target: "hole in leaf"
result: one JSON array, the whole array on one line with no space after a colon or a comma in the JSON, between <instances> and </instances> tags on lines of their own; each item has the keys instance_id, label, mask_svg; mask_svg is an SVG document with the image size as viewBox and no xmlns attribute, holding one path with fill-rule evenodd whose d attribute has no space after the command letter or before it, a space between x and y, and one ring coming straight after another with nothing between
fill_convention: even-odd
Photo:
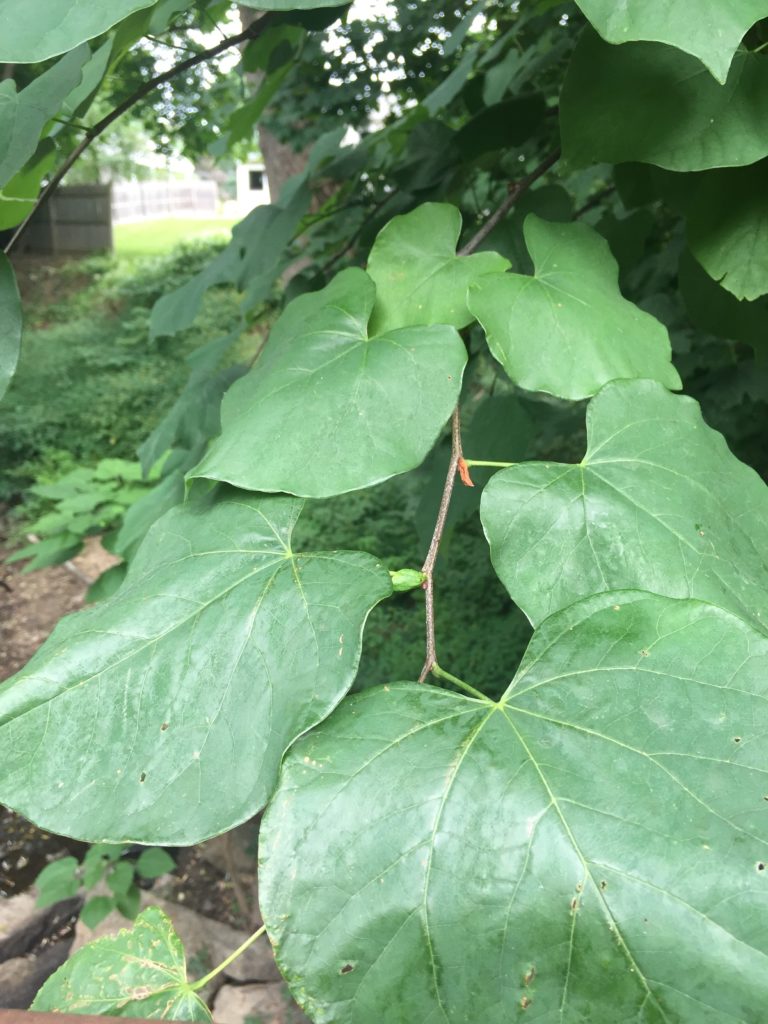
<instances>
[{"instance_id":1,"label":"hole in leaf","mask_svg":"<svg viewBox=\"0 0 768 1024\"><path fill-rule=\"evenodd\" d=\"M161 731L165 731L168 729L169 723L165 722L163 722L161 726Z\"/></svg>"},{"instance_id":2,"label":"hole in leaf","mask_svg":"<svg viewBox=\"0 0 768 1024\"><path fill-rule=\"evenodd\" d=\"M140 775L139 779L140 783L144 782L146 778L146 772L142 772Z\"/></svg>"},{"instance_id":3,"label":"hole in leaf","mask_svg":"<svg viewBox=\"0 0 768 1024\"><path fill-rule=\"evenodd\" d=\"M763 872L766 868L766 864L763 862L759 862L756 866L757 871L759 872Z\"/></svg>"},{"instance_id":4,"label":"hole in leaf","mask_svg":"<svg viewBox=\"0 0 768 1024\"><path fill-rule=\"evenodd\" d=\"M599 884L600 888L600 889L604 891L607 887L607 883L605 880L601 880Z\"/></svg>"},{"instance_id":5,"label":"hole in leaf","mask_svg":"<svg viewBox=\"0 0 768 1024\"><path fill-rule=\"evenodd\" d=\"M346 964L340 969L340 974L346 974L351 973L355 969L353 964Z\"/></svg>"},{"instance_id":6,"label":"hole in leaf","mask_svg":"<svg viewBox=\"0 0 768 1024\"><path fill-rule=\"evenodd\" d=\"M735 736L732 740L736 743L740 743L742 738L739 736Z\"/></svg>"}]
</instances>

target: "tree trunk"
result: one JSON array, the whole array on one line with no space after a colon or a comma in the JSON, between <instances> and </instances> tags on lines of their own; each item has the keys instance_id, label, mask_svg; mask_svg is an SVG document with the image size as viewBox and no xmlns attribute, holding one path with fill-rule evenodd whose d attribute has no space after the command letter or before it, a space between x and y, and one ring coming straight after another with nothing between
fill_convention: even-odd
<instances>
[{"instance_id":1,"label":"tree trunk","mask_svg":"<svg viewBox=\"0 0 768 1024\"><path fill-rule=\"evenodd\" d=\"M299 152L279 141L275 135L260 124L258 130L259 145L264 162L272 202L276 202L286 180L304 169L308 160L309 148ZM262 13L240 5L239 10L243 30L247 29L254 21L263 16ZM263 72L247 73L246 78L255 94L264 77Z\"/></svg>"}]
</instances>

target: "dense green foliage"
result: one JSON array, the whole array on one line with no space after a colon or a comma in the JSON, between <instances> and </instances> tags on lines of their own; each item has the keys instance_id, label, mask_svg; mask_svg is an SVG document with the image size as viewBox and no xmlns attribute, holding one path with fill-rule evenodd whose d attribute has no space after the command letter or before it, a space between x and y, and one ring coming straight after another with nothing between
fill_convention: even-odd
<instances>
[{"instance_id":1,"label":"dense green foliage","mask_svg":"<svg viewBox=\"0 0 768 1024\"><path fill-rule=\"evenodd\" d=\"M768 287L764 141L759 112L765 92L765 2L657 2L397 3L362 23L334 0L248 0L265 15L252 23L239 69L259 80L215 145L238 145L258 123L306 152L282 190L234 228L231 241L181 281L145 279L140 321L155 298L144 345L187 356L188 380L137 450L145 475L160 464L160 481L127 511L115 542L129 569L117 592L62 623L23 671L0 691L0 798L42 826L90 841L188 844L224 832L266 807L261 833L260 890L265 926L290 989L316 1024L635 1021L641 1024L756 1024L767 1005L768 815L768 573L765 426ZM86 45L110 47L107 81L177 14L226 18L228 5L165 0L105 12L92 0L35 44L19 0L0 0L0 15L21 25L0 44L0 60L62 56L6 102L41 111L42 142L11 134L2 157L14 175L38 173L41 147L67 153L69 136L50 133L51 84L96 61ZM41 991L34 1008L206 1020L168 920L149 909L130 932L83 948ZM12 366L18 343L18 307L6 286L0 365ZM242 335L256 341L247 366L230 367ZM240 297L233 315L209 318L233 293ZM82 81L67 111L88 106Z\"/></svg>"},{"instance_id":2,"label":"dense green foliage","mask_svg":"<svg viewBox=\"0 0 768 1024\"><path fill-rule=\"evenodd\" d=\"M24 340L19 368L4 402L0 425L0 459L4 472L0 487L0 498L11 498L48 469L54 452L66 453L74 463L93 463L106 455L131 459L147 434L169 409L188 375L184 360L216 327L238 321L235 297L225 292L211 295L198 325L192 331L168 344L149 342L147 329L151 308L167 284L183 280L216 252L216 246L198 243L181 248L170 255L137 262L113 261L97 257L53 270L31 266L22 271L26 291L33 299L27 307ZM57 277L53 296L46 300L51 273Z\"/></svg>"}]
</instances>

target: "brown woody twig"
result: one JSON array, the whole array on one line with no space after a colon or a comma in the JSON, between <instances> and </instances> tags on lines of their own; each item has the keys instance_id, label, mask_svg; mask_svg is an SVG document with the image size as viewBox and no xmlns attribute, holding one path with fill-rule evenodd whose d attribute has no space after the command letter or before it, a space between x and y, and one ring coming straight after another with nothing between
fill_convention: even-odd
<instances>
[{"instance_id":1,"label":"brown woody twig","mask_svg":"<svg viewBox=\"0 0 768 1024\"><path fill-rule=\"evenodd\" d=\"M430 545L422 570L426 577L423 587L425 591L426 635L426 658L418 682L423 682L430 673L436 670L437 664L435 630L434 591L433 573L449 509L457 472L466 486L473 486L462 452L460 413L458 404L452 415L452 438L451 455L438 513ZM508 195L465 246L459 251L459 255L471 255L509 211L519 197L539 178L558 161L560 154L559 148L545 158L532 172L510 186Z\"/></svg>"},{"instance_id":2,"label":"brown woody twig","mask_svg":"<svg viewBox=\"0 0 768 1024\"><path fill-rule=\"evenodd\" d=\"M477 232L465 246L459 251L459 255L468 255L474 252L496 226L506 215L521 195L560 159L560 150L556 149L547 157L529 174L518 181L511 184L507 196L497 209L492 213Z\"/></svg>"},{"instance_id":3,"label":"brown woody twig","mask_svg":"<svg viewBox=\"0 0 768 1024\"><path fill-rule=\"evenodd\" d=\"M458 404L452 415L452 448L450 460L432 539L422 570L427 576L423 586L425 593L426 619L426 657L418 682L423 682L436 664L435 622L434 607L433 572L449 509L457 472L462 455L460 414Z\"/></svg>"}]
</instances>

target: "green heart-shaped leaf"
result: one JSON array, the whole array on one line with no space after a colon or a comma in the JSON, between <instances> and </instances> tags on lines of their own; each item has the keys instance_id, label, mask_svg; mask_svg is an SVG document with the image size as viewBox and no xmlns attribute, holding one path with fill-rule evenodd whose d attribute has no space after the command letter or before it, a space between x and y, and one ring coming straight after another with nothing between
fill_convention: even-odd
<instances>
[{"instance_id":1,"label":"green heart-shaped leaf","mask_svg":"<svg viewBox=\"0 0 768 1024\"><path fill-rule=\"evenodd\" d=\"M619 381L606 386L590 404L587 416L588 450L580 465L524 463L495 474L483 495L481 514L496 570L511 595L534 623L583 596L605 590L636 588L673 597L695 597L734 612L768 632L768 490L756 473L732 456L721 435L706 426L695 400L670 394L651 381Z\"/></svg>"},{"instance_id":2,"label":"green heart-shaped leaf","mask_svg":"<svg viewBox=\"0 0 768 1024\"><path fill-rule=\"evenodd\" d=\"M374 284L364 271L353 268L341 272L326 288L293 300L274 326L263 354L252 370L233 385L222 403L222 433L190 476L226 481L250 490L283 491L310 497L324 497L366 487L418 466L430 450L457 401L467 352L454 327L439 325L406 328L370 337L367 329L375 298Z\"/></svg>"},{"instance_id":3,"label":"green heart-shaped leaf","mask_svg":"<svg viewBox=\"0 0 768 1024\"><path fill-rule=\"evenodd\" d=\"M158 907L148 907L136 920L133 927L86 944L49 978L38 993L31 1007L33 1011L187 1021L212 1022L210 1011L192 989L187 979L186 960L183 946L170 920Z\"/></svg>"},{"instance_id":4,"label":"green heart-shaped leaf","mask_svg":"<svg viewBox=\"0 0 768 1024\"><path fill-rule=\"evenodd\" d=\"M768 823L765 744L768 739L768 641L732 615L704 604L619 591L585 601L549 619L536 633L514 682L498 705L406 682L377 688L346 700L333 717L291 750L262 830L260 888L262 910L283 974L316 1024L411 1024L415 1021L498 1024L527 1019L575 1024L630 1021L648 1024L749 1024L760 1019L768 999Z\"/></svg>"},{"instance_id":5,"label":"green heart-shaped leaf","mask_svg":"<svg viewBox=\"0 0 768 1024\"><path fill-rule=\"evenodd\" d=\"M0 83L0 187L6 185L24 166L37 150L41 134L47 121L60 109L63 100L81 81L83 65L91 58L88 46L81 46L69 53L18 93L13 79L7 79ZM2 7L0 7L0 27L2 24Z\"/></svg>"},{"instance_id":6,"label":"green heart-shaped leaf","mask_svg":"<svg viewBox=\"0 0 768 1024\"><path fill-rule=\"evenodd\" d=\"M611 44L621 44L633 41L654 41L664 43L697 57L720 82L725 82L734 55L749 28L768 14L768 2L764 0L697 0L695 6L683 3L670 3L665 0L600 0L577 0L578 6L604 39Z\"/></svg>"},{"instance_id":7,"label":"green heart-shaped leaf","mask_svg":"<svg viewBox=\"0 0 768 1024\"><path fill-rule=\"evenodd\" d=\"M278 11L310 10L329 7L344 6L344 0L240 0L243 6L255 8L262 11L270 10Z\"/></svg>"},{"instance_id":8,"label":"green heart-shaped leaf","mask_svg":"<svg viewBox=\"0 0 768 1024\"><path fill-rule=\"evenodd\" d=\"M74 3L70 0L0 0L0 63L36 63L73 49L79 44L100 35L132 13L152 6L157 0L111 0L107 3ZM177 10L184 5L178 4Z\"/></svg>"},{"instance_id":9,"label":"green heart-shaped leaf","mask_svg":"<svg viewBox=\"0 0 768 1024\"><path fill-rule=\"evenodd\" d=\"M605 382L617 378L650 377L673 389L682 386L671 360L671 347L666 329L660 322L622 297L618 287L618 268L606 241L584 223L549 223L532 214L525 219L524 232L526 243L535 265L534 277L508 273L487 275L469 288L469 307L486 332L489 347L514 382L529 390L542 391L573 400L593 395Z\"/></svg>"},{"instance_id":10,"label":"green heart-shaped leaf","mask_svg":"<svg viewBox=\"0 0 768 1024\"><path fill-rule=\"evenodd\" d=\"M737 53L724 86L714 80L698 60L663 44L634 43L619 47L604 43L597 34L587 29L578 43L567 72L560 100L560 122L564 156L573 167L605 161L615 163L638 161L680 171L750 164L768 155L768 137L764 131L762 112L768 105L768 58L760 54Z\"/></svg>"},{"instance_id":11,"label":"green heart-shaped leaf","mask_svg":"<svg viewBox=\"0 0 768 1024\"><path fill-rule=\"evenodd\" d=\"M710 276L739 299L755 300L768 292L768 159L747 167L715 170L684 178L678 204L686 215L687 236L691 251Z\"/></svg>"},{"instance_id":12,"label":"green heart-shaped leaf","mask_svg":"<svg viewBox=\"0 0 768 1024\"><path fill-rule=\"evenodd\" d=\"M467 307L467 289L472 282L487 273L505 271L510 263L495 252L482 252L467 256L456 255L462 222L459 210L449 204L425 203L408 213L393 218L378 234L369 256L368 271L376 286L376 299L370 328L377 333L414 325L449 324L459 329L470 323L473 317Z\"/></svg>"},{"instance_id":13,"label":"green heart-shaped leaf","mask_svg":"<svg viewBox=\"0 0 768 1024\"><path fill-rule=\"evenodd\" d=\"M369 555L353 552L299 554L290 549L291 533L303 503L294 499L256 497L227 490L223 495L172 509L149 530L117 595L64 620L24 671L0 688L0 799L46 829L87 840L187 845L224 831L254 814L270 797L283 753L296 737L325 717L347 691L357 670L363 625L372 606L392 592L389 574Z\"/></svg>"},{"instance_id":14,"label":"green heart-shaped leaf","mask_svg":"<svg viewBox=\"0 0 768 1024\"><path fill-rule=\"evenodd\" d=\"M15 373L20 351L22 331L21 301L13 269L6 255L0 253L0 323L2 327L0 333L0 399L4 396Z\"/></svg>"}]
</instances>

